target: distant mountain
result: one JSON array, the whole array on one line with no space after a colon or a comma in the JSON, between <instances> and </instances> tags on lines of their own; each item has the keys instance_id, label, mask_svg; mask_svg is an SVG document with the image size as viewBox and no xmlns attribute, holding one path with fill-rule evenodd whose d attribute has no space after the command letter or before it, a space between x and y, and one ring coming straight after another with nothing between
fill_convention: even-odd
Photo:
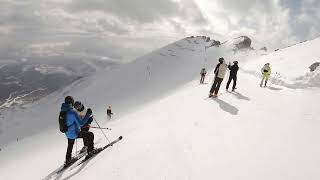
<instances>
[{"instance_id":1,"label":"distant mountain","mask_svg":"<svg viewBox=\"0 0 320 180\"><path fill-rule=\"evenodd\" d=\"M118 65L115 62L101 58L102 59L83 59L69 58L58 56L53 56L51 57L45 57L28 59L24 58L20 60L0 60L0 110L4 108L8 108L14 105L23 105L37 100L59 89L67 86L71 83L81 78L89 76L93 73L108 67L112 67Z\"/></svg>"}]
</instances>

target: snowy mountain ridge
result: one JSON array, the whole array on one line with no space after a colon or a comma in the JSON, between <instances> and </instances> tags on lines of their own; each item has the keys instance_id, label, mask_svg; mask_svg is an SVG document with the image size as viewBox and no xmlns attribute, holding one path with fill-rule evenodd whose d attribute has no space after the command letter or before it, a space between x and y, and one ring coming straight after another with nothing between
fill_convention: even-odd
<instances>
[{"instance_id":1,"label":"snowy mountain ridge","mask_svg":"<svg viewBox=\"0 0 320 180\"><path fill-rule=\"evenodd\" d=\"M17 60L0 60L0 109L1 113L4 109L8 109L18 107L23 107L28 104L36 101L55 91L60 89L84 77L89 76L102 69L115 67L119 64L107 59L91 58L81 57L79 58L60 56L36 57L24 58Z\"/></svg>"}]
</instances>

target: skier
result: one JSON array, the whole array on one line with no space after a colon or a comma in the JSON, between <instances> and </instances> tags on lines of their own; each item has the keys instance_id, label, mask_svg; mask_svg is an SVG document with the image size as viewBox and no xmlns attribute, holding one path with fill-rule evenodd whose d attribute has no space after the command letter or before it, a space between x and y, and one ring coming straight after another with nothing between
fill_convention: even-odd
<instances>
[{"instance_id":1,"label":"skier","mask_svg":"<svg viewBox=\"0 0 320 180\"><path fill-rule=\"evenodd\" d=\"M88 110L80 101L76 101L74 104L74 107L76 111L82 120L84 118ZM90 126L93 120L93 116L91 116L88 120L81 128L80 133L87 132L89 132ZM88 149L88 145L86 141L84 140L86 139L83 139L83 143L84 145L82 149L81 148L80 153L84 152Z\"/></svg>"},{"instance_id":2,"label":"skier","mask_svg":"<svg viewBox=\"0 0 320 180\"><path fill-rule=\"evenodd\" d=\"M68 145L66 155L65 167L72 163L71 158L72 151L75 139L79 138L83 138L86 143L84 143L88 145L87 153L89 154L85 158L90 158L93 154L93 148L94 150L93 144L94 136L92 132L87 132L78 130L85 124L86 124L89 119L92 115L92 110L88 109L84 118L82 120L79 116L73 109L74 101L73 97L69 96L67 96L64 103L62 103L61 107L61 111L67 112L66 116L66 120L67 130L65 134L68 140Z\"/></svg>"},{"instance_id":3,"label":"skier","mask_svg":"<svg viewBox=\"0 0 320 180\"><path fill-rule=\"evenodd\" d=\"M265 79L264 87L266 87L266 85L270 75L271 75L271 70L270 63L266 63L261 70L262 76L263 76L261 81L260 86L261 87L263 86L263 82Z\"/></svg>"},{"instance_id":4,"label":"skier","mask_svg":"<svg viewBox=\"0 0 320 180\"><path fill-rule=\"evenodd\" d=\"M214 71L215 75L214 83L213 84L210 90L209 97L209 98L213 96L216 97L217 97L219 89L225 75L225 73L228 67L227 66L224 61L224 59L222 56L220 59L219 57L219 62L216 67Z\"/></svg>"},{"instance_id":5,"label":"skier","mask_svg":"<svg viewBox=\"0 0 320 180\"><path fill-rule=\"evenodd\" d=\"M206 72L205 68L202 68L201 72L200 73L201 76L200 83L201 84L205 83L204 82L205 76L207 72Z\"/></svg>"},{"instance_id":6,"label":"skier","mask_svg":"<svg viewBox=\"0 0 320 180\"><path fill-rule=\"evenodd\" d=\"M107 109L107 114L108 120L110 120L112 115L113 115L112 110L110 104Z\"/></svg>"},{"instance_id":7,"label":"skier","mask_svg":"<svg viewBox=\"0 0 320 180\"><path fill-rule=\"evenodd\" d=\"M234 61L232 66L229 62L228 68L230 71L229 77L226 87L227 92L229 87L229 86L232 80L233 80L232 92L233 91L236 89L237 77L237 73L239 68L238 65L238 61Z\"/></svg>"}]
</instances>

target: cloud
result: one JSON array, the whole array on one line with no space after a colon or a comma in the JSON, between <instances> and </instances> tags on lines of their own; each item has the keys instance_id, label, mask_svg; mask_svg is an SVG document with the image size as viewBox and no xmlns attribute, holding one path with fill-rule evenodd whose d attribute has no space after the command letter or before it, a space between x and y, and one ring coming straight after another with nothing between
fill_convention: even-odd
<instances>
[{"instance_id":1,"label":"cloud","mask_svg":"<svg viewBox=\"0 0 320 180\"><path fill-rule=\"evenodd\" d=\"M205 0L199 0L199 5L204 12L208 15L211 28L213 31L223 35L228 38L243 35L249 36L259 44L274 48L283 47L296 41L296 36L293 32L290 23L290 12L288 8L282 6L279 0L263 1L265 0L246 0L242 1L228 0L219 0L215 1Z\"/></svg>"},{"instance_id":2,"label":"cloud","mask_svg":"<svg viewBox=\"0 0 320 180\"><path fill-rule=\"evenodd\" d=\"M96 11L100 11L105 13L114 15L128 20L129 21L131 20L143 23L153 22L160 19L169 17L175 15L178 10L179 12L179 4L170 0L160 0L162 1L154 0L130 0L130 3L126 0L89 0L91 1L73 0L67 7L68 10L72 12L81 12Z\"/></svg>"},{"instance_id":3,"label":"cloud","mask_svg":"<svg viewBox=\"0 0 320 180\"><path fill-rule=\"evenodd\" d=\"M5 0L0 7L0 57L13 57L22 58L27 55L34 55L38 53L30 53L35 50L27 47L37 44L52 44L64 42L71 42L68 46L59 49L59 53L87 55L111 57L120 61L128 61L181 38L192 35L206 35L223 40L234 36L247 35L257 42L269 47L279 48L293 43L318 36L320 31L320 11L319 13L320 2L315 0L304 0L302 4L299 0L245 0L241 1L233 0L117 0L92 0L88 1L72 0L32 0L28 1L12 0ZM45 47L51 51L56 48Z\"/></svg>"},{"instance_id":4,"label":"cloud","mask_svg":"<svg viewBox=\"0 0 320 180\"><path fill-rule=\"evenodd\" d=\"M305 3L301 3L300 12L299 14L293 14L291 18L292 25L294 32L300 40L304 40L314 38L320 35L320 24L318 23L320 20L320 14L319 10L320 6L320 2L318 1L311 0L307 0L303 2Z\"/></svg>"},{"instance_id":5,"label":"cloud","mask_svg":"<svg viewBox=\"0 0 320 180\"><path fill-rule=\"evenodd\" d=\"M27 47L27 52L34 54L32 55L43 56L47 56L60 55L64 53L64 49L65 49L70 46L71 43L66 41L62 42L57 42L51 43L53 42L48 43L44 43L32 44Z\"/></svg>"},{"instance_id":6,"label":"cloud","mask_svg":"<svg viewBox=\"0 0 320 180\"><path fill-rule=\"evenodd\" d=\"M111 0L107 1L103 0L82 1L74 0L51 0L45 1L35 0L26 2L11 0L7 0L0 8L0 22L5 22L0 24L0 33L8 35L0 38L5 43L0 46L3 52L0 56L21 56L41 54L42 53L32 53L35 49L25 48L32 44L49 44L66 41L71 42L70 47L61 49L65 54L69 53L73 54L85 52L91 54L112 57L116 58L121 61L127 61L135 58L175 40L182 38L188 34L196 32L195 27L200 27L208 23L202 13L195 3L191 0L184 0L183 2L166 0L162 1L154 0L134 0L129 2L121 0Z\"/></svg>"}]
</instances>

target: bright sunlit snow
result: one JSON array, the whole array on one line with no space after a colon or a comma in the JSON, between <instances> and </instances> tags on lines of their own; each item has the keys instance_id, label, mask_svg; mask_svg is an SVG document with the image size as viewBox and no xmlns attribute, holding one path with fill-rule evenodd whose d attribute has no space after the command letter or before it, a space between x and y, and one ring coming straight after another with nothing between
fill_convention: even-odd
<instances>
[{"instance_id":1,"label":"bright sunlit snow","mask_svg":"<svg viewBox=\"0 0 320 180\"><path fill-rule=\"evenodd\" d=\"M264 55L258 53L230 54L231 44L205 49L208 44L202 37L184 39L160 49L127 64L100 72L93 76L80 81L25 108L5 112L1 115L6 119L1 121L0 144L0 179L44 179L63 164L67 145L66 137L58 130L58 115L60 106L66 95L71 95L93 109L94 117L105 127L113 128L111 131L104 131L111 141L121 135L124 139L112 147L102 152L89 161L78 166L74 165L52 179L98 179L127 180L173 179L266 180L319 180L320 146L318 140L320 133L320 113L317 102L320 98L319 84L311 78L319 78L319 71L310 73L308 67L314 62L319 61L319 38L311 41ZM225 76L217 99L208 98L208 93L214 76L212 71L220 56L224 56L227 62L238 61L240 67L236 92L226 92L225 87L228 75ZM260 70L266 62L271 63L272 77L267 88L260 88ZM95 147L103 146L108 142L98 129L91 129L95 134ZM106 108L110 103L116 116L110 121L106 120ZM201 67L206 67L208 72L204 85L199 85ZM80 138L73 150L82 148L83 144ZM301 86L301 76L308 76ZM276 72L282 75L277 78Z\"/></svg>"}]
</instances>

